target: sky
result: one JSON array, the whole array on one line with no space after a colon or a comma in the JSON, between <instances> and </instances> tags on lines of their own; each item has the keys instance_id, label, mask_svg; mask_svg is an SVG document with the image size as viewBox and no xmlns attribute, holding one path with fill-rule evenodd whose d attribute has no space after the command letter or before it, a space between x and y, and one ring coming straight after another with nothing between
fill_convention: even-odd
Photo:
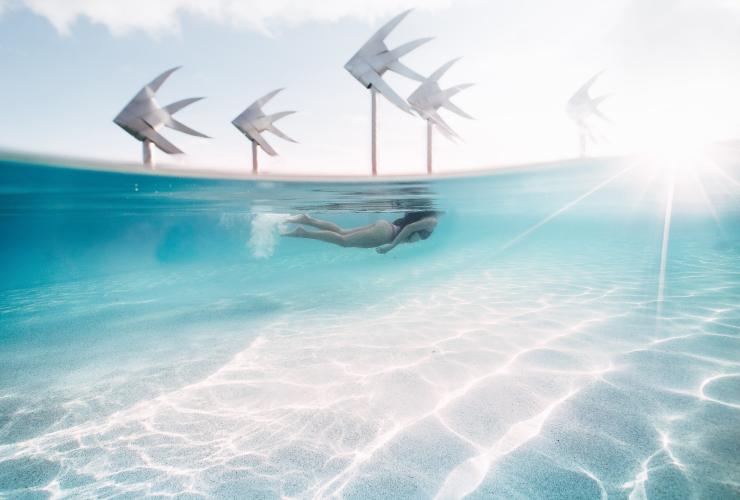
<instances>
[{"instance_id":1,"label":"sky","mask_svg":"<svg viewBox=\"0 0 740 500\"><path fill-rule=\"evenodd\" d=\"M595 72L606 70L593 87L594 95L612 94L601 107L612 122L601 129L606 140L592 148L594 154L621 154L698 146L702 143L740 137L740 1L736 0L407 0L241 0L0 0L0 149L139 163L142 146L111 120L142 86L169 67L183 65L161 88L156 99L163 105L187 97L207 97L177 114L179 120L213 138L204 140L164 128L163 134L187 154L170 157L158 151L158 162L188 168L246 171L251 167L250 144L229 122L253 101L276 87L286 89L265 107L266 113L297 110L278 124L298 145L273 136L268 139L280 156L261 156L261 171L277 174L364 174L369 172L370 94L342 68L355 51L388 19L409 7L415 9L387 39L390 48L426 35L436 38L402 59L405 64L426 75L451 58L463 57L441 80L442 87L471 82L476 84L453 99L474 121L441 111L464 141L455 144L436 134L434 141L435 171L446 172L567 158L578 154L578 133L565 112L565 101ZM378 113L380 174L421 173L425 170L425 123L419 118L404 113L381 98ZM418 83L389 73L385 79L405 98Z\"/></svg>"}]
</instances>

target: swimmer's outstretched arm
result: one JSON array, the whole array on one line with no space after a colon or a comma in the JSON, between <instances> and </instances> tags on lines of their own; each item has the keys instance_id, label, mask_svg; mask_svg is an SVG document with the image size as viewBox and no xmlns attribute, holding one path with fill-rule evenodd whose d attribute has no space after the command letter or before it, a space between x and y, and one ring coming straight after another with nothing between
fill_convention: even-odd
<instances>
[{"instance_id":1,"label":"swimmer's outstretched arm","mask_svg":"<svg viewBox=\"0 0 740 500\"><path fill-rule=\"evenodd\" d=\"M377 247L376 250L379 253L384 254L390 251L399 244L405 241L412 233L423 230L433 229L436 225L436 218L428 218L410 224L404 227L397 235L391 243Z\"/></svg>"}]
</instances>

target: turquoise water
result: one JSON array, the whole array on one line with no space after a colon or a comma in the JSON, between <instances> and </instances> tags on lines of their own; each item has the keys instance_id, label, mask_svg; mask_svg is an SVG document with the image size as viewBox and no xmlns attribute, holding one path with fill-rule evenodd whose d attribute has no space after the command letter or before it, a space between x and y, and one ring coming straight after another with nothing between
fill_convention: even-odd
<instances>
[{"instance_id":1,"label":"turquoise water","mask_svg":"<svg viewBox=\"0 0 740 500\"><path fill-rule=\"evenodd\" d=\"M460 178L331 183L202 179L74 169L0 161L0 221L2 272L0 308L0 496L31 498L53 497L304 498L739 498L740 488L740 168L725 157L668 161L629 159L585 160ZM426 241L400 246L386 255L278 236L285 214L307 213L346 225L360 225L424 208L443 211L437 231Z\"/></svg>"}]
</instances>

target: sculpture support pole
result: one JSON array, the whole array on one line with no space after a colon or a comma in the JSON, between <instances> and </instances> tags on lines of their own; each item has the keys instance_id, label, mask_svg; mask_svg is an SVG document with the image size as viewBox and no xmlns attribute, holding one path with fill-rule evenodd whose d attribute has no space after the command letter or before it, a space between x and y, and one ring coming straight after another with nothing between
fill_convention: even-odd
<instances>
[{"instance_id":1,"label":"sculpture support pole","mask_svg":"<svg viewBox=\"0 0 740 500\"><path fill-rule=\"evenodd\" d=\"M255 141L251 141L252 153L252 163L253 165L252 172L255 176L258 172L258 155L257 144Z\"/></svg>"},{"instance_id":2,"label":"sculpture support pole","mask_svg":"<svg viewBox=\"0 0 740 500\"><path fill-rule=\"evenodd\" d=\"M427 174L430 175L432 174L432 146L433 128L433 124L431 120L427 120Z\"/></svg>"},{"instance_id":3,"label":"sculpture support pole","mask_svg":"<svg viewBox=\"0 0 740 500\"><path fill-rule=\"evenodd\" d=\"M142 143L143 161L144 166L151 169L155 168L153 157L153 153L152 149L153 143L149 139L145 139Z\"/></svg>"},{"instance_id":4,"label":"sculpture support pole","mask_svg":"<svg viewBox=\"0 0 740 500\"><path fill-rule=\"evenodd\" d=\"M377 104L376 91L371 87L371 155L372 175L377 176Z\"/></svg>"}]
</instances>

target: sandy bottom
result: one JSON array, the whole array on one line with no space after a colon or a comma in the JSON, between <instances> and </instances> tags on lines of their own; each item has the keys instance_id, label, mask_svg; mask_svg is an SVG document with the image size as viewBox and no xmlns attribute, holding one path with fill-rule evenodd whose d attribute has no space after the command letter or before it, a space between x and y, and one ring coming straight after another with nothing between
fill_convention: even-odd
<instances>
[{"instance_id":1,"label":"sandy bottom","mask_svg":"<svg viewBox=\"0 0 740 500\"><path fill-rule=\"evenodd\" d=\"M239 498L323 497L368 498L666 498L738 498L740 494L740 272L735 254L705 253L700 260L687 251L673 260L663 303L657 304L655 275L633 266L606 266L600 258L526 260L513 257L496 262L472 255L458 255L458 272L431 285L419 277L419 284L367 302L350 313L313 306L272 315L252 324L248 335L189 335L181 358L158 365L158 353L149 349L132 369L123 358L119 371L84 372L54 390L55 404L7 388L0 399L0 494L133 498L145 495Z\"/></svg>"}]
</instances>

